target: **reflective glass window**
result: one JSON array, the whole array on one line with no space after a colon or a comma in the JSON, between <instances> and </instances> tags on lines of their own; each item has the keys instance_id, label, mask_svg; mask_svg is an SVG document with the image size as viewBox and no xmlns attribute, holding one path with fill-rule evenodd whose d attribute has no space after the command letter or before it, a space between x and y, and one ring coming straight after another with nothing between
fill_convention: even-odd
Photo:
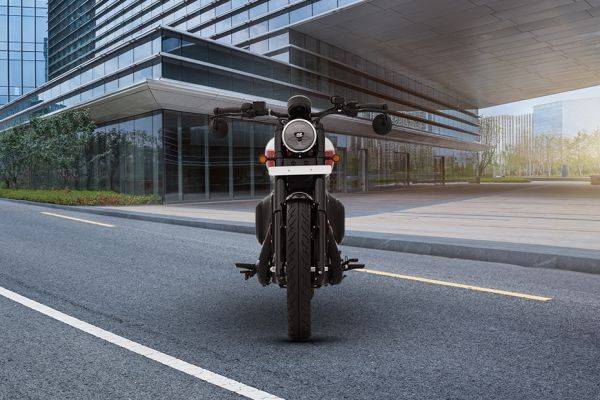
<instances>
[{"instance_id":1,"label":"reflective glass window","mask_svg":"<svg viewBox=\"0 0 600 400\"><path fill-rule=\"evenodd\" d=\"M114 58L107 59L104 64L105 66L105 74L108 75L114 72L118 69L118 60L116 57L112 57Z\"/></svg>"},{"instance_id":2,"label":"reflective glass window","mask_svg":"<svg viewBox=\"0 0 600 400\"><path fill-rule=\"evenodd\" d=\"M336 8L337 4L337 0L318 0L313 3L313 15L316 15L332 9Z\"/></svg>"},{"instance_id":3,"label":"reflective glass window","mask_svg":"<svg viewBox=\"0 0 600 400\"><path fill-rule=\"evenodd\" d=\"M119 69L129 66L134 63L133 62L133 51L134 50L130 49L122 53L118 56Z\"/></svg>"},{"instance_id":4,"label":"reflective glass window","mask_svg":"<svg viewBox=\"0 0 600 400\"><path fill-rule=\"evenodd\" d=\"M235 14L231 17L232 21L232 25L235 26L242 23L247 22L249 19L249 12L248 10L244 10Z\"/></svg>"},{"instance_id":5,"label":"reflective glass window","mask_svg":"<svg viewBox=\"0 0 600 400\"><path fill-rule=\"evenodd\" d=\"M250 26L250 35L251 37L255 37L263 34L267 32L268 30L268 21L264 21Z\"/></svg>"},{"instance_id":6,"label":"reflective glass window","mask_svg":"<svg viewBox=\"0 0 600 400\"><path fill-rule=\"evenodd\" d=\"M221 89L227 90L231 90L231 73L214 69L209 69L209 86Z\"/></svg>"},{"instance_id":7,"label":"reflective glass window","mask_svg":"<svg viewBox=\"0 0 600 400\"><path fill-rule=\"evenodd\" d=\"M97 79L102 77L105 76L104 63L101 63L93 67L93 79Z\"/></svg>"},{"instance_id":8,"label":"reflective glass window","mask_svg":"<svg viewBox=\"0 0 600 400\"><path fill-rule=\"evenodd\" d=\"M130 72L126 72L128 73L120 74L119 77L118 82L119 88L122 88L132 84L133 82L133 74Z\"/></svg>"},{"instance_id":9,"label":"reflective glass window","mask_svg":"<svg viewBox=\"0 0 600 400\"><path fill-rule=\"evenodd\" d=\"M181 35L172 36L174 35L164 35L162 41L162 51L168 53L180 55L181 45Z\"/></svg>"},{"instance_id":10,"label":"reflective glass window","mask_svg":"<svg viewBox=\"0 0 600 400\"><path fill-rule=\"evenodd\" d=\"M150 41L143 43L134 48L134 61L139 61L143 59L152 55L152 44Z\"/></svg>"},{"instance_id":11,"label":"reflective glass window","mask_svg":"<svg viewBox=\"0 0 600 400\"><path fill-rule=\"evenodd\" d=\"M23 41L28 42L34 42L35 40L35 18L31 17L24 17L22 18L23 24Z\"/></svg>"},{"instance_id":12,"label":"reflective glass window","mask_svg":"<svg viewBox=\"0 0 600 400\"><path fill-rule=\"evenodd\" d=\"M269 0L268 5L270 11L278 9L287 5L288 4L288 0Z\"/></svg>"},{"instance_id":13,"label":"reflective glass window","mask_svg":"<svg viewBox=\"0 0 600 400\"><path fill-rule=\"evenodd\" d=\"M250 7L249 14L250 18L254 18L260 15L264 14L268 12L268 3L265 2L257 5L251 8Z\"/></svg>"},{"instance_id":14,"label":"reflective glass window","mask_svg":"<svg viewBox=\"0 0 600 400\"><path fill-rule=\"evenodd\" d=\"M9 60L9 84L12 86L21 86L21 62L19 61L15 61L11 60L10 62Z\"/></svg>"},{"instance_id":15,"label":"reflective glass window","mask_svg":"<svg viewBox=\"0 0 600 400\"><path fill-rule=\"evenodd\" d=\"M180 79L183 81L195 84L204 85L208 85L208 70L206 67L190 63L182 62L178 68L181 68Z\"/></svg>"},{"instance_id":16,"label":"reflective glass window","mask_svg":"<svg viewBox=\"0 0 600 400\"><path fill-rule=\"evenodd\" d=\"M274 17L269 20L269 30L272 31L286 26L289 25L289 13L285 13L278 16Z\"/></svg>"},{"instance_id":17,"label":"reflective glass window","mask_svg":"<svg viewBox=\"0 0 600 400\"><path fill-rule=\"evenodd\" d=\"M13 42L20 42L21 40L21 17L19 16L10 16L9 19L9 40Z\"/></svg>"},{"instance_id":18,"label":"reflective glass window","mask_svg":"<svg viewBox=\"0 0 600 400\"><path fill-rule=\"evenodd\" d=\"M206 60L208 57L208 48L206 42L197 40L184 40L182 44L181 55L184 57L190 58L198 60Z\"/></svg>"},{"instance_id":19,"label":"reflective glass window","mask_svg":"<svg viewBox=\"0 0 600 400\"><path fill-rule=\"evenodd\" d=\"M312 15L311 12L311 5L307 5L293 10L289 12L290 19L290 23L292 24L297 22L308 18Z\"/></svg>"},{"instance_id":20,"label":"reflective glass window","mask_svg":"<svg viewBox=\"0 0 600 400\"><path fill-rule=\"evenodd\" d=\"M206 150L207 128L208 122L205 115L181 113L181 139L182 149L181 153L183 190L183 200L200 200L205 198L206 184L205 174L206 172L206 156L208 152Z\"/></svg>"},{"instance_id":21,"label":"reflective glass window","mask_svg":"<svg viewBox=\"0 0 600 400\"><path fill-rule=\"evenodd\" d=\"M233 44L237 44L246 40L250 37L249 34L249 29L247 28L243 28L243 29L236 31L232 33L232 42Z\"/></svg>"}]
</instances>

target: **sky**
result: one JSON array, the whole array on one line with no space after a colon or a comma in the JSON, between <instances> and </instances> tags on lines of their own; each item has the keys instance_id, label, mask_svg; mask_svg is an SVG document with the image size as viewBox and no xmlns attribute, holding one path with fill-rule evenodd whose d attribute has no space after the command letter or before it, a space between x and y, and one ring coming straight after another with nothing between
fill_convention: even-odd
<instances>
[{"instance_id":1,"label":"sky","mask_svg":"<svg viewBox=\"0 0 600 400\"><path fill-rule=\"evenodd\" d=\"M517 115L521 114L532 113L535 105L545 104L557 101L578 99L600 97L600 85L582 89L565 92L553 95L545 96L527 100L486 108L480 109L480 115L483 116L508 115Z\"/></svg>"}]
</instances>

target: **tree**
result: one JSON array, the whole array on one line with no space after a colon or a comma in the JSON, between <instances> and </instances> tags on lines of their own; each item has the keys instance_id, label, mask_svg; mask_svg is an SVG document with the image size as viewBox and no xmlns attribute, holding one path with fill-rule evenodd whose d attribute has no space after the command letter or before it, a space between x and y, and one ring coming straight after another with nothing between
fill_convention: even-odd
<instances>
[{"instance_id":1,"label":"tree","mask_svg":"<svg viewBox=\"0 0 600 400\"><path fill-rule=\"evenodd\" d=\"M63 112L47 118L31 120L30 126L38 140L44 147L44 154L40 161L44 162L50 170L55 171L64 186L72 186L78 173L86 144L89 142L95 126L87 110L75 110Z\"/></svg>"},{"instance_id":2,"label":"tree","mask_svg":"<svg viewBox=\"0 0 600 400\"><path fill-rule=\"evenodd\" d=\"M6 188L18 188L29 166L36 155L38 150L35 144L29 129L20 126L8 130L0 134L0 174L4 180Z\"/></svg>"},{"instance_id":3,"label":"tree","mask_svg":"<svg viewBox=\"0 0 600 400\"><path fill-rule=\"evenodd\" d=\"M0 173L8 187L31 186L37 175L55 173L63 186L72 186L79 172L85 147L95 129L94 124L87 110L70 110L43 118L33 118L28 124L19 126L0 133Z\"/></svg>"},{"instance_id":4,"label":"tree","mask_svg":"<svg viewBox=\"0 0 600 400\"><path fill-rule=\"evenodd\" d=\"M501 127L496 121L486 118L482 118L480 121L480 134L481 138L480 143L485 146L484 150L474 153L474 158L476 177L476 182L479 183L481 178L485 171L495 158L498 142L501 132Z\"/></svg>"}]
</instances>

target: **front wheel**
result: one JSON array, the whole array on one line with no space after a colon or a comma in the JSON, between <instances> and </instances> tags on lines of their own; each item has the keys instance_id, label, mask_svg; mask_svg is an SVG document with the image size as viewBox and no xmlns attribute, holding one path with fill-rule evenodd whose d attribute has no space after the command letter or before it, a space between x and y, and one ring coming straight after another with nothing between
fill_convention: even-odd
<instances>
[{"instance_id":1,"label":"front wheel","mask_svg":"<svg viewBox=\"0 0 600 400\"><path fill-rule=\"evenodd\" d=\"M308 202L300 200L298 201L290 201L287 206L286 254L288 326L288 335L293 340L307 340L311 334L311 307L310 303L313 291L311 279L311 208Z\"/></svg>"}]
</instances>

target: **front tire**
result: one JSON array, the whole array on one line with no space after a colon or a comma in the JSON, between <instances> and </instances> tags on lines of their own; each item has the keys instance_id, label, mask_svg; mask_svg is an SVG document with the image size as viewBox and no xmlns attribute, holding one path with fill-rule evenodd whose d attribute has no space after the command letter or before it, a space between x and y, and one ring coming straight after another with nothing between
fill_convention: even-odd
<instances>
[{"instance_id":1,"label":"front tire","mask_svg":"<svg viewBox=\"0 0 600 400\"><path fill-rule=\"evenodd\" d=\"M311 205L305 201L290 201L287 206L286 253L288 328L288 335L292 340L301 341L311 337L311 307L310 303L313 291L311 279L311 256L312 252L311 245Z\"/></svg>"}]
</instances>

